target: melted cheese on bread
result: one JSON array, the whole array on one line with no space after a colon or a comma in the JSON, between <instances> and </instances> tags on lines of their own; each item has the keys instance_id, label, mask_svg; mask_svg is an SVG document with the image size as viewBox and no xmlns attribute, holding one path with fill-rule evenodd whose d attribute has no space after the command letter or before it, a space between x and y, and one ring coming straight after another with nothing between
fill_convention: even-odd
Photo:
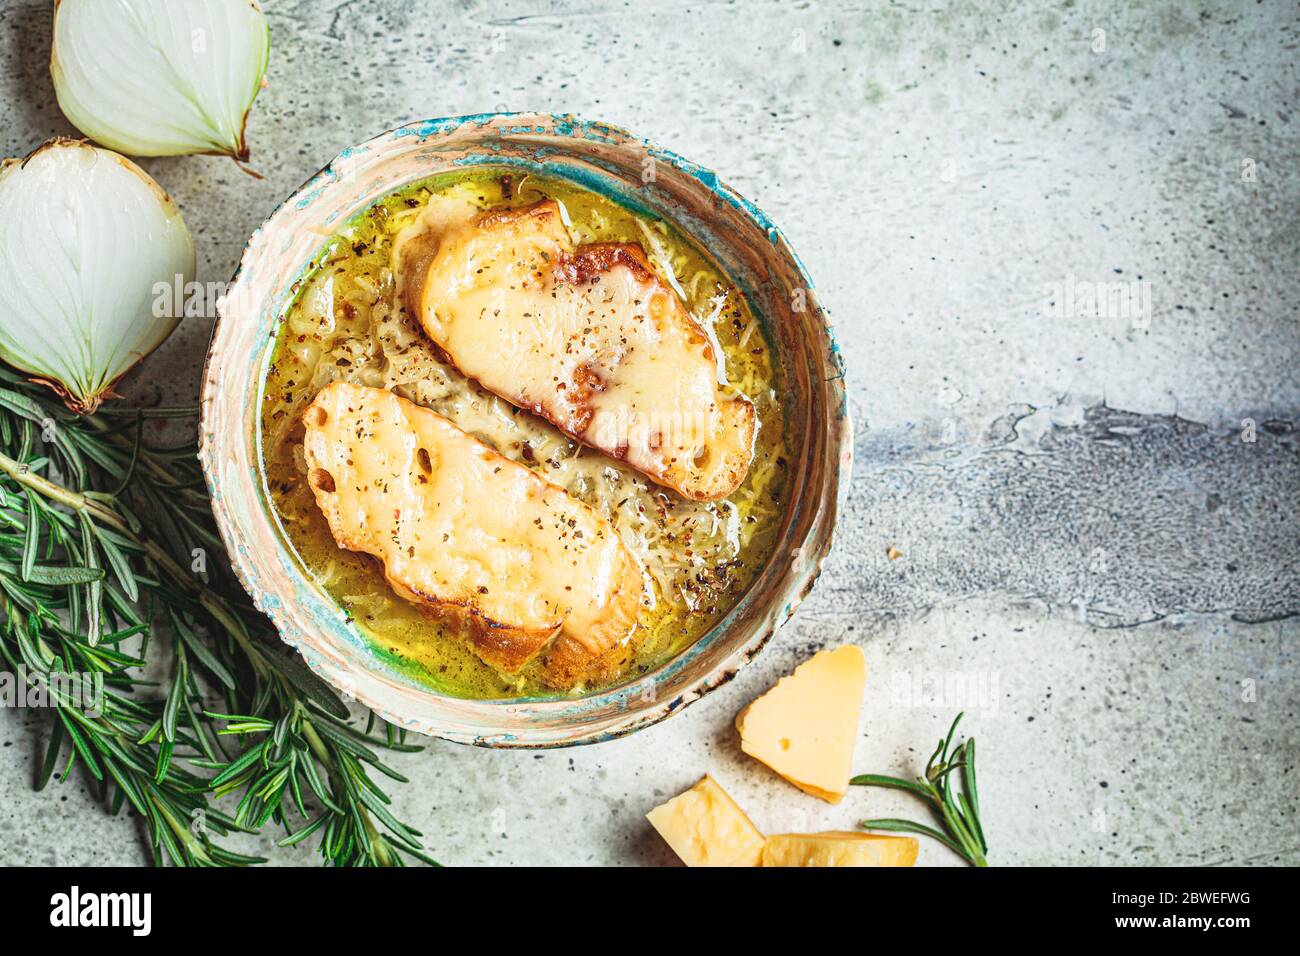
<instances>
[{"instance_id":1,"label":"melted cheese on bread","mask_svg":"<svg viewBox=\"0 0 1300 956\"><path fill-rule=\"evenodd\" d=\"M644 591L641 567L606 520L556 486L480 442L443 417L381 389L336 382L323 389L303 413L308 482L339 546L378 557L393 591L464 628L481 658L507 673L520 669L558 635L593 659L624 643L634 629ZM585 679L584 668L567 664L554 683L567 686Z\"/></svg>"},{"instance_id":2,"label":"melted cheese on bread","mask_svg":"<svg viewBox=\"0 0 1300 956\"><path fill-rule=\"evenodd\" d=\"M556 201L546 200L525 208L481 211L464 201L436 198L394 244L394 270L401 282L405 305L452 364L502 398L541 416L571 436L620 460L687 498L704 501L725 497L741 485L752 458L756 419L753 404L726 385L711 339L678 297L655 273L638 243L608 243L574 246Z\"/></svg>"}]
</instances>

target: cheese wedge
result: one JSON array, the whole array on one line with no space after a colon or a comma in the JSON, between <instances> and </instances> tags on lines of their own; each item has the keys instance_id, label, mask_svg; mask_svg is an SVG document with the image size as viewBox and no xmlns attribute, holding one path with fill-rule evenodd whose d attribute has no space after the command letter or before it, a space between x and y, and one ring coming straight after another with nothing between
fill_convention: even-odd
<instances>
[{"instance_id":1,"label":"cheese wedge","mask_svg":"<svg viewBox=\"0 0 1300 956\"><path fill-rule=\"evenodd\" d=\"M763 849L761 866L766 867L914 867L918 851L918 842L915 838L840 831L810 834L782 834L769 837Z\"/></svg>"},{"instance_id":2,"label":"cheese wedge","mask_svg":"<svg viewBox=\"0 0 1300 956\"><path fill-rule=\"evenodd\" d=\"M711 776L706 775L697 785L650 811L646 817L678 856L689 866L714 867L757 866L764 849L765 839L744 812Z\"/></svg>"},{"instance_id":3,"label":"cheese wedge","mask_svg":"<svg viewBox=\"0 0 1300 956\"><path fill-rule=\"evenodd\" d=\"M829 802L838 804L848 789L866 673L865 657L857 646L847 645L835 649L819 652L742 711L735 720L744 752L763 762L798 787Z\"/></svg>"},{"instance_id":4,"label":"cheese wedge","mask_svg":"<svg viewBox=\"0 0 1300 956\"><path fill-rule=\"evenodd\" d=\"M712 340L673 290L660 279L637 243L609 243L575 246L555 200L522 208L481 211L466 201L435 197L416 222L396 237L393 263L406 307L454 366L495 394L550 421L567 434L618 459L691 500L711 500L727 496L741 484L752 459L756 417L752 403L725 384Z\"/></svg>"},{"instance_id":5,"label":"cheese wedge","mask_svg":"<svg viewBox=\"0 0 1300 956\"><path fill-rule=\"evenodd\" d=\"M506 672L518 670L560 634L593 658L630 637L643 597L642 568L606 520L556 486L476 440L443 417L381 389L336 382L323 389L303 413L308 482L339 546L378 557L394 592L462 628L483 660Z\"/></svg>"}]
</instances>

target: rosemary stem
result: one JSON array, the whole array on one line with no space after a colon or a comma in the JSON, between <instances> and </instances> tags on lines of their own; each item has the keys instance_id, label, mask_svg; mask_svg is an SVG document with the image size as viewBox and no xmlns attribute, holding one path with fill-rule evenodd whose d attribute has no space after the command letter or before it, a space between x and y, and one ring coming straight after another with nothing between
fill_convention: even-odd
<instances>
[{"instance_id":1,"label":"rosemary stem","mask_svg":"<svg viewBox=\"0 0 1300 956\"><path fill-rule=\"evenodd\" d=\"M118 531L134 537L127 523L116 514L93 500L66 488L32 471L26 466L0 452L0 469L21 485L34 491L46 498L72 509L89 512L96 518Z\"/></svg>"}]
</instances>

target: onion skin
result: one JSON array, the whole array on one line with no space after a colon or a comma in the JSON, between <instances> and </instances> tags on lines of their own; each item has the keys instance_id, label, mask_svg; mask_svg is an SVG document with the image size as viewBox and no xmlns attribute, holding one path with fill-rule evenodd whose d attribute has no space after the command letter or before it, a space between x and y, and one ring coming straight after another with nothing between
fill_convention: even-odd
<instances>
[{"instance_id":1,"label":"onion skin","mask_svg":"<svg viewBox=\"0 0 1300 956\"><path fill-rule=\"evenodd\" d=\"M264 83L269 54L269 29L256 0L55 0L50 70L60 108L71 123L91 139L118 152L132 156L224 155L244 164L249 158L246 129L253 102Z\"/></svg>"},{"instance_id":2,"label":"onion skin","mask_svg":"<svg viewBox=\"0 0 1300 956\"><path fill-rule=\"evenodd\" d=\"M158 285L191 282L195 268L194 242L174 202L145 172L125 157L82 141L59 138L48 141L21 160L7 159L0 166L0 358L58 393L73 412L90 413L115 394L115 384L168 337L179 321L183 303L174 303L171 313L158 314Z\"/></svg>"}]
</instances>

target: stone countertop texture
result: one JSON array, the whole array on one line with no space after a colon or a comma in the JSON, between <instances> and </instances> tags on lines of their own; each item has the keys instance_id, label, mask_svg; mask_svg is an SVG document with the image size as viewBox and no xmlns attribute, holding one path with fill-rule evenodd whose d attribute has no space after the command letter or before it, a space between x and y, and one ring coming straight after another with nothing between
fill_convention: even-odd
<instances>
[{"instance_id":1,"label":"stone countertop texture","mask_svg":"<svg viewBox=\"0 0 1300 956\"><path fill-rule=\"evenodd\" d=\"M816 650L851 640L865 649L870 673L856 768L912 776L959 708L980 745L981 798L994 864L1300 864L1300 432L1300 183L1296 7L1278 2L879 3L325 0L264 0L273 39L268 81L248 126L257 181L220 158L191 157L142 163L178 201L198 244L200 280L228 279L248 236L285 195L346 146L410 120L494 110L570 112L627 127L711 168L778 221L805 262L832 314L845 358L857 434L852 492L832 556L814 593L756 662L703 702L639 735L594 747L538 753L484 751L433 741L424 753L394 760L412 784L392 787L397 810L446 864L665 864L674 858L643 818L649 808L713 772L765 831L849 828L866 816L922 815L908 796L868 789L832 807L793 788L740 752L732 721L739 708ZM133 864L145 859L134 823L102 812L78 779L36 795L30 783L43 740L40 714L0 714L0 863ZM4 0L0 4L0 130L4 155L22 155L52 134L76 135L57 110L48 74L50 3ZM194 400L210 322L187 320L131 385L170 400ZM313 863L313 849L278 850L267 839L249 845L284 863ZM922 866L960 862L940 845L922 842Z\"/></svg>"}]
</instances>

